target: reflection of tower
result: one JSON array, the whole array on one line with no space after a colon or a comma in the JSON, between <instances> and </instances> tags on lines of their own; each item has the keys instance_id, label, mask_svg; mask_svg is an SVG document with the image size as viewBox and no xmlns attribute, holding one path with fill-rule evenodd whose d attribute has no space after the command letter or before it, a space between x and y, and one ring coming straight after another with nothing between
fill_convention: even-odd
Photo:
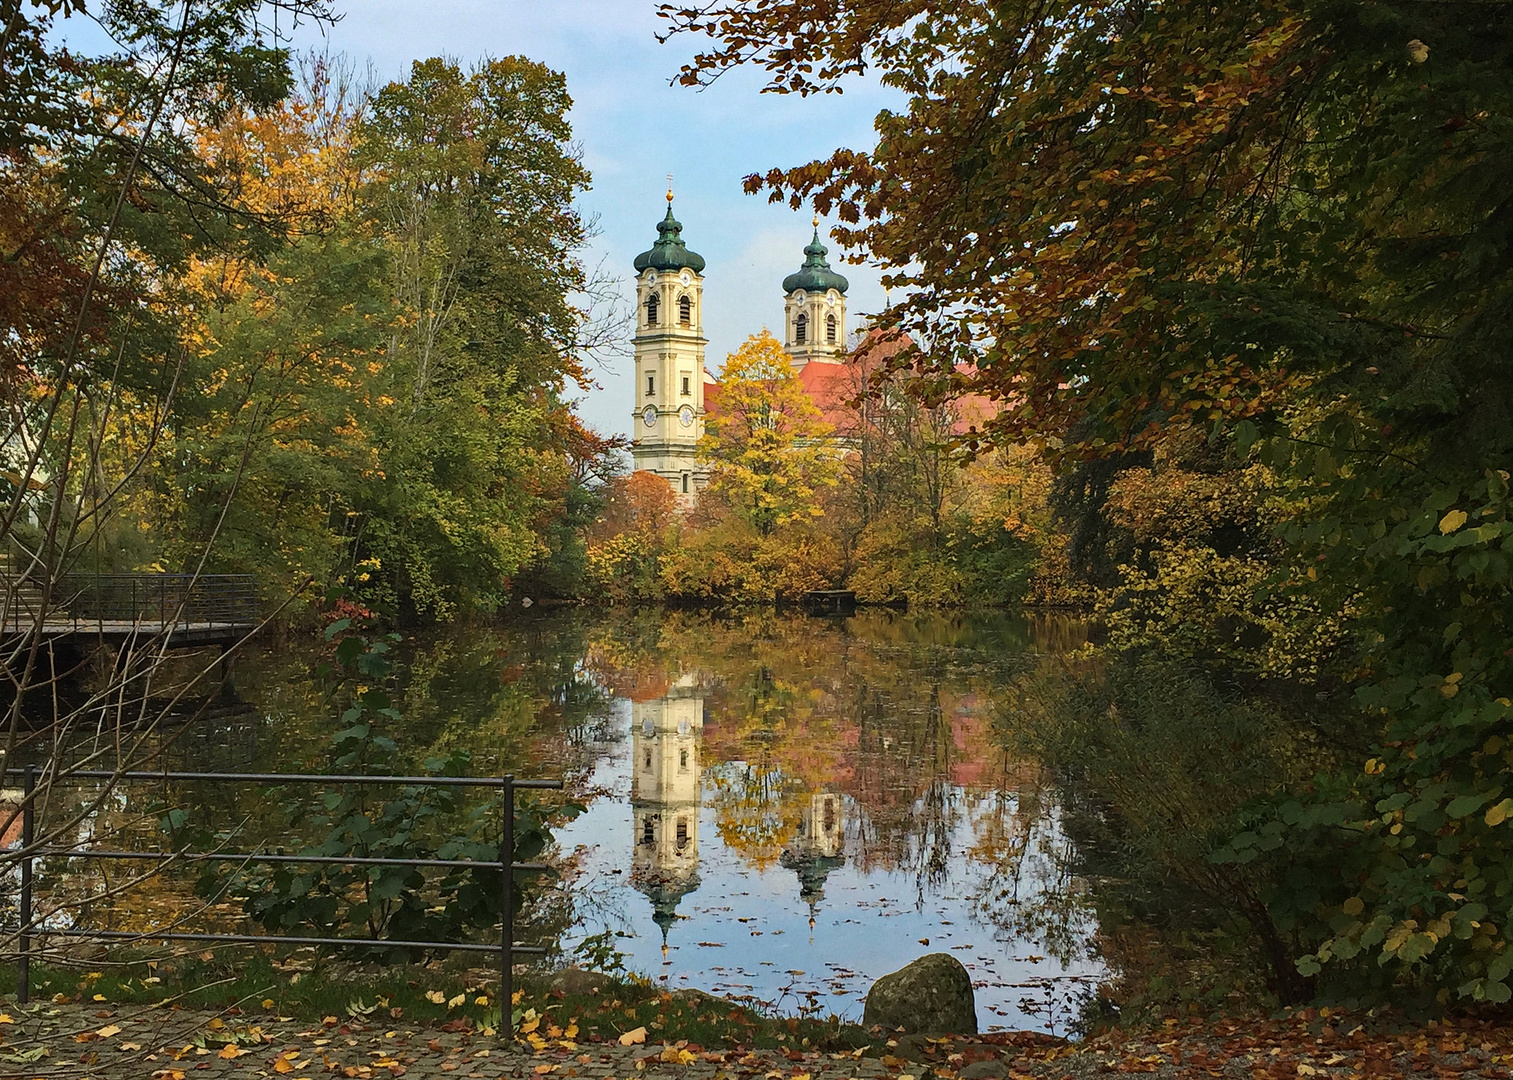
<instances>
[{"instance_id":1,"label":"reflection of tower","mask_svg":"<svg viewBox=\"0 0 1513 1080\"><path fill-rule=\"evenodd\" d=\"M662 928L664 949L681 898L698 887L698 825L701 791L699 743L703 722L703 700L692 676L685 675L660 699L632 704L632 742L633 764L631 797L634 835L631 881L652 900L655 921Z\"/></svg>"},{"instance_id":2,"label":"reflection of tower","mask_svg":"<svg viewBox=\"0 0 1513 1080\"><path fill-rule=\"evenodd\" d=\"M844 838L843 803L840 794L822 792L811 795L808 805L802 811L797 834L792 843L783 851L780 861L782 865L796 872L800 883L800 896L809 904L811 927L818 904L824 895L823 888L829 873L844 864L843 846Z\"/></svg>"}]
</instances>

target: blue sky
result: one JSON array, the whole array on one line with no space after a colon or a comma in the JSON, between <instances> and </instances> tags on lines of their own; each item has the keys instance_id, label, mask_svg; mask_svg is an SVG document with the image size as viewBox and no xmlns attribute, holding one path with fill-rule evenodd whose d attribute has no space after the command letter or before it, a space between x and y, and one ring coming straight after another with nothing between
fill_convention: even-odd
<instances>
[{"instance_id":1,"label":"blue sky","mask_svg":"<svg viewBox=\"0 0 1513 1080\"><path fill-rule=\"evenodd\" d=\"M668 85L683 61L708 39L682 38L660 46L654 0L337 0L344 16L334 27L298 31L296 45L346 54L360 66L370 61L379 80L404 78L413 60L442 55L467 64L484 56L525 55L565 72L574 103L572 123L595 184L580 200L584 215L597 218L600 232L585 255L590 270L599 265L619 280L623 310L631 311L631 260L650 245L665 207L666 173L675 174L676 212L690 247L706 257L705 318L709 365L713 371L750 334L782 322L781 278L799 267L811 233L810 210L798 213L741 192L743 176L824 156L839 147L871 147L873 116L887 104L898 105L896 95L872 82L854 79L843 94L799 97L760 94L760 71L739 71L703 91ZM593 370L601 388L586 395L578 408L590 425L605 434L630 431L631 367L628 355L607 358ZM827 239L833 265L850 279L849 306L853 318L882 306L884 296L872 267L840 266L836 244ZM63 35L88 49L91 28L71 19Z\"/></svg>"}]
</instances>

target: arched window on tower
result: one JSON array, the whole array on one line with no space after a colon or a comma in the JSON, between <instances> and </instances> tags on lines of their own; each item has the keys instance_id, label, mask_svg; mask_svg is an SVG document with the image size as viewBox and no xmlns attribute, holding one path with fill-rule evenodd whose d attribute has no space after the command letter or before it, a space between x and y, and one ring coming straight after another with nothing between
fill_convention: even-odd
<instances>
[{"instance_id":1,"label":"arched window on tower","mask_svg":"<svg viewBox=\"0 0 1513 1080\"><path fill-rule=\"evenodd\" d=\"M691 298L685 295L680 297L678 301L679 317L680 326L687 328L691 326Z\"/></svg>"},{"instance_id":2,"label":"arched window on tower","mask_svg":"<svg viewBox=\"0 0 1513 1080\"><path fill-rule=\"evenodd\" d=\"M658 325L658 314L659 300L657 294L653 293L648 298L646 302L647 320L647 326L653 327Z\"/></svg>"},{"instance_id":3,"label":"arched window on tower","mask_svg":"<svg viewBox=\"0 0 1513 1080\"><path fill-rule=\"evenodd\" d=\"M835 315L830 314L826 316L826 343L832 345L836 344L837 340L837 321Z\"/></svg>"},{"instance_id":4,"label":"arched window on tower","mask_svg":"<svg viewBox=\"0 0 1513 1080\"><path fill-rule=\"evenodd\" d=\"M806 314L800 313L795 320L795 332L794 336L795 344L801 345L806 343L807 337L807 324L808 320Z\"/></svg>"}]
</instances>

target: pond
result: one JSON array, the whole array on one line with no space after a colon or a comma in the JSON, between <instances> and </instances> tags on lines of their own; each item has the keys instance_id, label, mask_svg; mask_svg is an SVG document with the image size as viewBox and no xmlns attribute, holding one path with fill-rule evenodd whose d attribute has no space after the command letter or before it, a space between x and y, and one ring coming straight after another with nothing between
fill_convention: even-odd
<instances>
[{"instance_id":1,"label":"pond","mask_svg":"<svg viewBox=\"0 0 1513 1080\"><path fill-rule=\"evenodd\" d=\"M845 618L673 611L601 612L574 610L522 617L513 626L434 634L403 644L397 669L402 724L394 734L409 761L466 749L474 774L510 768L521 776L561 777L587 810L555 831L574 926L563 943L569 952L582 942L617 951L626 967L674 989L691 987L797 1011L859 1019L870 982L925 953L944 951L962 960L973 977L982 1028L1064 1029L1077 999L1104 974L1092 943L1096 926L1075 879L1054 790L1035 763L1013 759L996 744L993 724L1014 678L1081 643L1075 620L1007 614L923 614L870 610ZM183 732L175 767L285 771L326 768L330 734L340 726L316 676L314 650L263 647L238 663L237 693L250 707L237 719L210 720Z\"/></svg>"}]
</instances>

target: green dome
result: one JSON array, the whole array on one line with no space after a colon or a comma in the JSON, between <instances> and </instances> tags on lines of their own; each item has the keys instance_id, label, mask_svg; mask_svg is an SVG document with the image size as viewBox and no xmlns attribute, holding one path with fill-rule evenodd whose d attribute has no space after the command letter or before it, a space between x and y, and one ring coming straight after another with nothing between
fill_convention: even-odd
<instances>
[{"instance_id":1,"label":"green dome","mask_svg":"<svg viewBox=\"0 0 1513 1080\"><path fill-rule=\"evenodd\" d=\"M701 274L705 267L705 261L702 256L689 250L681 236L681 224L673 216L670 197L665 219L657 225L659 236L651 249L636 256L632 265L638 274L648 269L665 270L679 270L685 267Z\"/></svg>"},{"instance_id":2,"label":"green dome","mask_svg":"<svg viewBox=\"0 0 1513 1080\"><path fill-rule=\"evenodd\" d=\"M826 259L827 249L820 241L816 227L812 242L804 248L805 260L799 271L786 277L782 284L785 294L801 290L808 292L824 292L832 288L843 295L850 285L845 277L831 270Z\"/></svg>"}]
</instances>

